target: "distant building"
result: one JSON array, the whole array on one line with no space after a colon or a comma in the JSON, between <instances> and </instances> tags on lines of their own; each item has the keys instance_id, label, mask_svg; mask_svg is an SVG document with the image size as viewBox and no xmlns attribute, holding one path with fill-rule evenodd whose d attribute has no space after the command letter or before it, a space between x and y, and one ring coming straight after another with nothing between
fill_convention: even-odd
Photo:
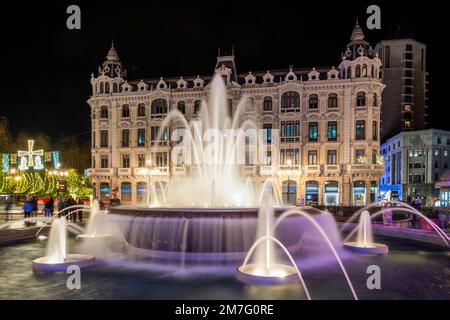
<instances>
[{"instance_id":1,"label":"distant building","mask_svg":"<svg viewBox=\"0 0 450 320\"><path fill-rule=\"evenodd\" d=\"M435 188L435 183L438 182L444 171L449 168L450 162L449 154L450 150L450 131L431 129L418 131L411 131L400 133L389 139L385 143L381 145L381 152L384 158L384 173L380 180L380 196L386 196L396 199L406 201L409 196L422 198L422 202L427 205L433 205L433 198L439 196L439 191Z\"/></svg>"},{"instance_id":2,"label":"distant building","mask_svg":"<svg viewBox=\"0 0 450 320\"><path fill-rule=\"evenodd\" d=\"M284 200L294 204L317 205L352 205L363 206L375 200L379 179L383 169L379 155L379 137L381 94L384 88L380 78L381 61L365 38L360 26L356 25L341 57L336 57L336 67L275 70L243 73L237 73L234 56L219 56L213 72L221 75L227 87L229 99L229 113L234 113L242 97L247 97L246 111L241 120L256 118L258 127L268 133L268 139L272 139L272 129L280 130L280 164L278 168L262 164L242 166L242 175L250 177L257 188L270 176L277 178ZM163 118L173 109L178 109L188 121L198 117L202 100L207 99L210 91L211 75L151 79L136 81L127 81L126 72L113 46L96 74L91 76L92 94L88 101L91 109L92 131L92 166L87 172L93 184L95 197L105 200L117 194L123 203L146 203L149 185L164 185L171 177L189 174L189 166L176 166L170 161L171 147L167 140L157 141L157 134Z\"/></svg>"},{"instance_id":3,"label":"distant building","mask_svg":"<svg viewBox=\"0 0 450 320\"><path fill-rule=\"evenodd\" d=\"M428 111L427 100L428 74L426 71L426 45L415 40L411 39L396 39L392 40L383 40L377 45L376 49L383 63L382 80L386 87L382 94L383 102L383 106L381 116L381 139L383 141L403 131L423 130L428 128Z\"/></svg>"}]
</instances>

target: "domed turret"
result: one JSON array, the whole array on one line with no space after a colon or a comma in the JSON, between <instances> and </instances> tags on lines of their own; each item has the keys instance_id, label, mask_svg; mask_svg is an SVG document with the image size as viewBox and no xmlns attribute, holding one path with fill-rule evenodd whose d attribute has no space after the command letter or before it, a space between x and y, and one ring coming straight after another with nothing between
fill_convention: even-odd
<instances>
[{"instance_id":1,"label":"domed turret","mask_svg":"<svg viewBox=\"0 0 450 320\"><path fill-rule=\"evenodd\" d=\"M106 56L106 60L105 61L99 69L99 73L107 76L111 78L115 78L118 77L122 78L126 78L126 71L123 70L123 67L117 52L114 46L114 43L112 43L110 48Z\"/></svg>"},{"instance_id":2,"label":"domed turret","mask_svg":"<svg viewBox=\"0 0 450 320\"><path fill-rule=\"evenodd\" d=\"M345 51L342 55L342 58L348 60L353 60L361 56L366 56L370 58L374 58L374 52L369 43L365 40L365 36L362 29L359 25L357 20L354 28L351 35L350 40Z\"/></svg>"}]
</instances>

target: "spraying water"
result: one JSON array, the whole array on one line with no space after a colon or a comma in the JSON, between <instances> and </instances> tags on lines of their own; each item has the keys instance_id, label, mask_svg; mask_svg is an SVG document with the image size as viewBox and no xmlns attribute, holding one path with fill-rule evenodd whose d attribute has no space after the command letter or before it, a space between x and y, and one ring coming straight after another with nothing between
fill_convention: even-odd
<instances>
[{"instance_id":1,"label":"spraying water","mask_svg":"<svg viewBox=\"0 0 450 320\"><path fill-rule=\"evenodd\" d=\"M49 263L62 263L65 261L67 253L66 240L66 220L63 216L62 218L58 218L53 221L51 228L47 245L46 254Z\"/></svg>"},{"instance_id":2,"label":"spraying water","mask_svg":"<svg viewBox=\"0 0 450 320\"><path fill-rule=\"evenodd\" d=\"M370 213L367 211L363 211L360 217L358 228L357 238L357 242L360 246L367 247L374 243L373 238L372 226L371 221Z\"/></svg>"}]
</instances>

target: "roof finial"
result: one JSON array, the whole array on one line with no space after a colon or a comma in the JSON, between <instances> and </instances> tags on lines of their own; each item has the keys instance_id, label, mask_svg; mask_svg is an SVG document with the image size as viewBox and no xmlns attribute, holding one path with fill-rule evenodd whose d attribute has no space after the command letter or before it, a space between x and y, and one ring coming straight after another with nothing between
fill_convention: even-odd
<instances>
[{"instance_id":1,"label":"roof finial","mask_svg":"<svg viewBox=\"0 0 450 320\"><path fill-rule=\"evenodd\" d=\"M357 15L356 20L356 25L359 25L359 18Z\"/></svg>"}]
</instances>

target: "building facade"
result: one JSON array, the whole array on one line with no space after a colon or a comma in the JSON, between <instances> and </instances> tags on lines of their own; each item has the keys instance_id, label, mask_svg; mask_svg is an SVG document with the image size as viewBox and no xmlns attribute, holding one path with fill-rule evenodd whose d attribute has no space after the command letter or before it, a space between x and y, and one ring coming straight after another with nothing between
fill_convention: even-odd
<instances>
[{"instance_id":1,"label":"building facade","mask_svg":"<svg viewBox=\"0 0 450 320\"><path fill-rule=\"evenodd\" d=\"M280 165L277 169L262 165L242 166L242 174L251 178L257 187L271 174L279 181L285 201L295 204L328 205L365 205L376 199L377 184L384 168L379 155L379 143L381 95L384 88L380 78L381 62L376 53L365 39L361 28L356 25L339 63L338 67L319 69L293 69L258 72L237 73L234 56L218 56L214 72L222 75L227 87L230 112L234 112L242 96L247 98L246 115L256 119L258 127L265 130L280 129ZM177 108L189 120L195 118L199 112L202 101L208 98L212 76L203 76L127 81L125 71L113 46L109 52L97 75L91 77L92 95L88 101L91 109L92 133L92 168L87 172L94 186L96 197L104 200L115 194L125 203L144 203L147 198L148 185L158 181L163 184L173 176L186 174L186 168L171 165L170 156L171 145L155 142L159 127L168 111Z\"/></svg>"},{"instance_id":2,"label":"building facade","mask_svg":"<svg viewBox=\"0 0 450 320\"><path fill-rule=\"evenodd\" d=\"M383 70L382 75L382 79L387 88L382 93L383 107L381 114L381 136L383 143L387 139L403 131L420 130L428 129L428 100L427 96L428 92L428 74L426 71L426 45L412 39L394 39L392 40L384 40L379 43L376 48L382 61Z\"/></svg>"},{"instance_id":3,"label":"building facade","mask_svg":"<svg viewBox=\"0 0 450 320\"><path fill-rule=\"evenodd\" d=\"M450 132L441 130L431 129L426 130L403 132L387 140L381 147L381 152L384 158L384 173L380 180L380 194L395 199L406 201L410 198L420 198L423 204L430 206L434 204L434 199L439 198L439 192L436 185L443 173L449 168L450 160L449 156L450 148Z\"/></svg>"}]
</instances>

